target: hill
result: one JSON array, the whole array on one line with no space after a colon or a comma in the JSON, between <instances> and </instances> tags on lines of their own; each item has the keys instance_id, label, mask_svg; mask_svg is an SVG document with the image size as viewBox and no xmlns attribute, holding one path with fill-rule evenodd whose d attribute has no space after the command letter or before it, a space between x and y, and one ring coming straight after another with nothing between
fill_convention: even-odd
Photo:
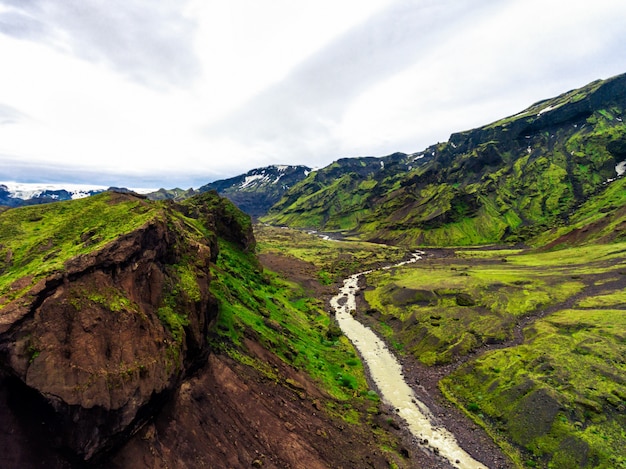
<instances>
[{"instance_id":1,"label":"hill","mask_svg":"<svg viewBox=\"0 0 626 469\"><path fill-rule=\"evenodd\" d=\"M151 200L163 200L182 201L195 195L199 194L201 192L192 188L186 189L177 188L171 189L167 189L161 188L156 191L151 192L146 194L147 198Z\"/></svg>"},{"instance_id":2,"label":"hill","mask_svg":"<svg viewBox=\"0 0 626 469\"><path fill-rule=\"evenodd\" d=\"M288 191L263 220L273 224L357 234L365 239L413 245L467 245L525 241L547 229L568 223L581 205L604 191L623 175L626 157L626 74L604 80L598 80L586 86L534 104L520 113L479 128L453 134L447 142L434 145L419 153L411 155L396 154L381 158L342 159L310 175Z\"/></svg>"}]
</instances>

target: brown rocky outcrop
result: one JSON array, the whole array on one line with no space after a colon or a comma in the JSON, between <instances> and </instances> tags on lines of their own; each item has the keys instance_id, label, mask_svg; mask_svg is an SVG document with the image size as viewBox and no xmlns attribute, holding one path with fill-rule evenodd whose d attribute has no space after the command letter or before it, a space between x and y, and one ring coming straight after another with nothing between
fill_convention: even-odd
<instances>
[{"instance_id":1,"label":"brown rocky outcrop","mask_svg":"<svg viewBox=\"0 0 626 469\"><path fill-rule=\"evenodd\" d=\"M10 395L19 395L22 408L42 408L47 414L45 436L72 461L93 461L130 435L174 393L188 372L204 361L208 353L206 338L209 325L218 312L209 292L209 265L217 257L216 238L187 235L185 223L165 210L141 228L118 238L101 249L69 260L62 270L36 283L29 292L0 309L0 376Z\"/></svg>"}]
</instances>

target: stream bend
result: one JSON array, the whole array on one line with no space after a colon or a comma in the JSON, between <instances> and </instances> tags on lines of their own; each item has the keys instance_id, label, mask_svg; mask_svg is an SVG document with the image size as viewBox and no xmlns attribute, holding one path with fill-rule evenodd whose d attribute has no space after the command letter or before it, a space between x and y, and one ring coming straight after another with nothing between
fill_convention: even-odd
<instances>
[{"instance_id":1,"label":"stream bend","mask_svg":"<svg viewBox=\"0 0 626 469\"><path fill-rule=\"evenodd\" d=\"M472 458L467 452L460 447L454 435L445 428L435 425L433 415L425 404L418 400L413 391L405 381L401 365L382 340L370 329L355 319L350 312L356 311L356 294L359 290L358 283L359 277L373 271L371 270L355 274L344 280L343 285L338 294L331 299L330 303L340 327L344 334L356 347L369 371L370 375L381 395L382 400L396 409L398 415L405 420L412 435L420 442L428 441L428 445L441 456L448 460L453 467L461 469L486 469L486 466ZM411 260L382 268L387 269L418 261L423 253L419 252L414 254Z\"/></svg>"}]
</instances>

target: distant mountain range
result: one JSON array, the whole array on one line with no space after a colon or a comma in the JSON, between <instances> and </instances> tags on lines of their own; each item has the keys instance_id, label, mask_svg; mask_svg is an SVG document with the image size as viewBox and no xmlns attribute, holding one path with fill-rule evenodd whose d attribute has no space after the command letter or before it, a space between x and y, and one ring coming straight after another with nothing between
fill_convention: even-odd
<instances>
[{"instance_id":1,"label":"distant mountain range","mask_svg":"<svg viewBox=\"0 0 626 469\"><path fill-rule=\"evenodd\" d=\"M244 174L227 179L215 181L202 186L198 189L166 189L162 188L146 195L150 200L168 200L181 201L198 194L214 190L220 195L229 199L242 210L255 218L266 214L270 207L277 203L286 192L293 186L304 179L313 170L305 166L277 165L253 169Z\"/></svg>"},{"instance_id":2,"label":"distant mountain range","mask_svg":"<svg viewBox=\"0 0 626 469\"><path fill-rule=\"evenodd\" d=\"M149 192L143 191L147 198L151 200L171 200L179 202L199 194L213 190L233 201L239 208L255 218L266 214L270 207L277 203L286 192L291 187L304 179L313 170L305 166L278 165L273 165L265 167L254 169L244 174L234 177L209 183L197 189L192 188L186 189L177 188L171 189L162 188L158 190ZM109 190L114 190L118 192L133 192L129 189L98 186L63 184L44 184L0 183L0 206L13 207L77 199L94 195Z\"/></svg>"},{"instance_id":3,"label":"distant mountain range","mask_svg":"<svg viewBox=\"0 0 626 469\"><path fill-rule=\"evenodd\" d=\"M0 184L0 205L12 207L45 203L83 198L103 192L108 188L102 187L83 185L61 184L36 184L4 182Z\"/></svg>"}]
</instances>

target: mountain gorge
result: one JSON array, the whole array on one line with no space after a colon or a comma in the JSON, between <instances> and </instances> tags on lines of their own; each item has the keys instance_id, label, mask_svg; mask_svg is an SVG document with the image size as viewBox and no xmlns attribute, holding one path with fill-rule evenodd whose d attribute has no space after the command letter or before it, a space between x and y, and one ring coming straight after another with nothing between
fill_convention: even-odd
<instances>
[{"instance_id":1,"label":"mountain gorge","mask_svg":"<svg viewBox=\"0 0 626 469\"><path fill-rule=\"evenodd\" d=\"M567 223L581 204L599 193L624 172L626 129L623 120L626 109L626 76L622 75L607 80L595 82L552 99L541 101L516 115L477 129L453 134L447 142L434 145L419 153L411 155L396 154L377 159L367 158L344 159L313 173L285 194L264 219L269 223L357 234L366 239L414 245L464 245L523 241L549 228Z\"/></svg>"}]
</instances>

